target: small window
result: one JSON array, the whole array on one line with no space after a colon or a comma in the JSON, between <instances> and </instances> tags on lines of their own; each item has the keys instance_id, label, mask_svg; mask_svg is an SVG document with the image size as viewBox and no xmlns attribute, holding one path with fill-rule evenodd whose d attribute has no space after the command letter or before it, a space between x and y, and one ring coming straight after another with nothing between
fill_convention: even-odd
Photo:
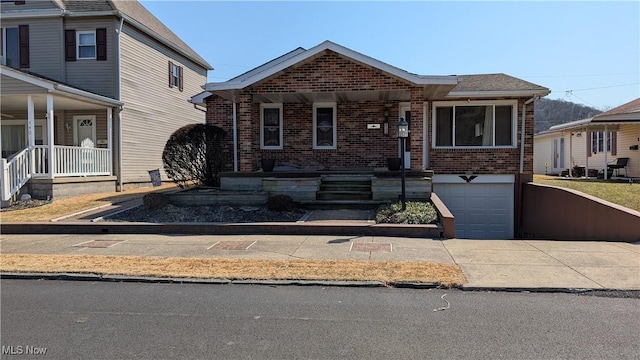
<instances>
[{"instance_id":1,"label":"small window","mask_svg":"<svg viewBox=\"0 0 640 360\"><path fill-rule=\"evenodd\" d=\"M592 135L591 140L592 153L604 152L605 132L599 131L601 132L592 132L591 135ZM607 153L611 151L611 147L613 132L608 132L607 136L606 149Z\"/></svg>"},{"instance_id":2,"label":"small window","mask_svg":"<svg viewBox=\"0 0 640 360\"><path fill-rule=\"evenodd\" d=\"M260 104L261 114L261 149L283 149L283 119L282 104Z\"/></svg>"},{"instance_id":3,"label":"small window","mask_svg":"<svg viewBox=\"0 0 640 360\"><path fill-rule=\"evenodd\" d=\"M314 103L313 108L313 125L314 129L313 136L313 149L336 149L336 103Z\"/></svg>"},{"instance_id":4,"label":"small window","mask_svg":"<svg viewBox=\"0 0 640 360\"><path fill-rule=\"evenodd\" d=\"M0 39L0 58L2 65L4 65L15 68L29 68L29 25L21 25L17 27L7 28L2 28Z\"/></svg>"},{"instance_id":5,"label":"small window","mask_svg":"<svg viewBox=\"0 0 640 360\"><path fill-rule=\"evenodd\" d=\"M94 31L77 31L77 47L76 51L78 59L96 59L96 35Z\"/></svg>"},{"instance_id":6,"label":"small window","mask_svg":"<svg viewBox=\"0 0 640 360\"><path fill-rule=\"evenodd\" d=\"M182 67L177 65L170 61L169 62L169 87L171 88L175 87L179 89L181 92L183 89L183 69Z\"/></svg>"}]
</instances>

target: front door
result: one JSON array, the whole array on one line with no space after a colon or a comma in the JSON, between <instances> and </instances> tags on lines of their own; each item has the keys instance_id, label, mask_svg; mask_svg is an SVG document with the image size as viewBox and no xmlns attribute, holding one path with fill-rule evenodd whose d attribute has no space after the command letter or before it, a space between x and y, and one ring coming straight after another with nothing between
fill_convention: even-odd
<instances>
[{"instance_id":1,"label":"front door","mask_svg":"<svg viewBox=\"0 0 640 360\"><path fill-rule=\"evenodd\" d=\"M553 164L554 171L561 171L565 169L564 138L564 137L558 139L554 139Z\"/></svg>"},{"instance_id":2,"label":"front door","mask_svg":"<svg viewBox=\"0 0 640 360\"><path fill-rule=\"evenodd\" d=\"M74 145L76 146L95 147L96 139L96 132L95 128L96 124L96 118L93 114L89 116L74 116Z\"/></svg>"},{"instance_id":3,"label":"front door","mask_svg":"<svg viewBox=\"0 0 640 360\"><path fill-rule=\"evenodd\" d=\"M410 104L406 103L401 103L399 107L400 112L399 117L404 117L409 125L409 133L406 139L405 150L405 161L404 165L405 169L411 169L411 136L412 138L411 129L411 117ZM399 155L401 150L401 145L399 145Z\"/></svg>"}]
</instances>

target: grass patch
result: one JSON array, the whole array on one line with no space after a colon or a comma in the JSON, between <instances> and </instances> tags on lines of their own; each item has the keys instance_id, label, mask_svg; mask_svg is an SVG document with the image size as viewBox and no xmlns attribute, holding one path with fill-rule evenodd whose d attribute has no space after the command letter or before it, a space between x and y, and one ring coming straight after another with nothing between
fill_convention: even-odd
<instances>
[{"instance_id":1,"label":"grass patch","mask_svg":"<svg viewBox=\"0 0 640 360\"><path fill-rule=\"evenodd\" d=\"M406 203L406 210L402 211L402 206L401 202L382 205L377 209L375 218L377 223L410 224L431 224L436 222L438 218L437 211L431 202L419 202L411 201Z\"/></svg>"},{"instance_id":2,"label":"grass patch","mask_svg":"<svg viewBox=\"0 0 640 360\"><path fill-rule=\"evenodd\" d=\"M66 215L108 204L125 201L136 198L141 197L145 194L157 191L164 191L178 188L172 184L164 184L159 187L141 188L120 192L97 193L75 196L70 198L56 199L45 205L37 207L18 210L0 212L0 222L45 222Z\"/></svg>"},{"instance_id":3,"label":"grass patch","mask_svg":"<svg viewBox=\"0 0 640 360\"><path fill-rule=\"evenodd\" d=\"M389 284L404 282L437 283L446 287L454 287L466 283L466 279L458 266L454 264L431 262L405 262L350 260L285 260L175 258L165 257L114 256L17 254L1 254L0 259L0 270L4 272L71 273L140 276L154 277L227 279L231 280L242 279L267 280L275 279L286 280L333 280L356 281L379 281Z\"/></svg>"},{"instance_id":4,"label":"grass patch","mask_svg":"<svg viewBox=\"0 0 640 360\"><path fill-rule=\"evenodd\" d=\"M556 177L541 175L534 175L534 183L560 187L576 190L625 207L638 211L640 211L640 183L625 183L615 182L611 180L606 181L600 180L572 179L565 179Z\"/></svg>"}]
</instances>

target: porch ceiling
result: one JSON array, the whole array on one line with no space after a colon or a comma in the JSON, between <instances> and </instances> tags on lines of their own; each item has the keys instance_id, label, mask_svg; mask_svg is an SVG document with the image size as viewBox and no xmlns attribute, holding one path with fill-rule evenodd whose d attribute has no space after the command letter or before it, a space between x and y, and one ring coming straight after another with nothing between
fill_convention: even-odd
<instances>
[{"instance_id":1,"label":"porch ceiling","mask_svg":"<svg viewBox=\"0 0 640 360\"><path fill-rule=\"evenodd\" d=\"M108 107L103 104L98 104L89 102L70 97L58 96L54 95L54 110L79 110L83 111L88 110L105 109ZM4 113L13 112L26 111L27 107L27 95L8 95L2 94L0 104L0 110ZM42 94L32 94L31 95L34 102L34 108L36 112L46 112L47 108L46 102L47 98L46 93Z\"/></svg>"}]
</instances>

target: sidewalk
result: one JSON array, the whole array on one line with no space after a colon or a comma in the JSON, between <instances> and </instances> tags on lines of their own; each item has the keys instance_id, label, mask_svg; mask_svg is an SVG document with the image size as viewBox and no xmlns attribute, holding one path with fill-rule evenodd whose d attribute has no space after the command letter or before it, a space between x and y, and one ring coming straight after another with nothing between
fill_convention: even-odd
<instances>
[{"instance_id":1,"label":"sidewalk","mask_svg":"<svg viewBox=\"0 0 640 360\"><path fill-rule=\"evenodd\" d=\"M468 279L465 288L550 289L640 289L640 243L586 242L573 241L569 242L537 240L469 240L455 239L443 240L372 236L290 235L186 235L112 234L69 234L61 235L41 234L21 235L3 234L0 243L0 253L7 254L121 255L202 258L232 258L284 260L289 259L347 259L401 261L424 261L454 263L460 267Z\"/></svg>"}]
</instances>

